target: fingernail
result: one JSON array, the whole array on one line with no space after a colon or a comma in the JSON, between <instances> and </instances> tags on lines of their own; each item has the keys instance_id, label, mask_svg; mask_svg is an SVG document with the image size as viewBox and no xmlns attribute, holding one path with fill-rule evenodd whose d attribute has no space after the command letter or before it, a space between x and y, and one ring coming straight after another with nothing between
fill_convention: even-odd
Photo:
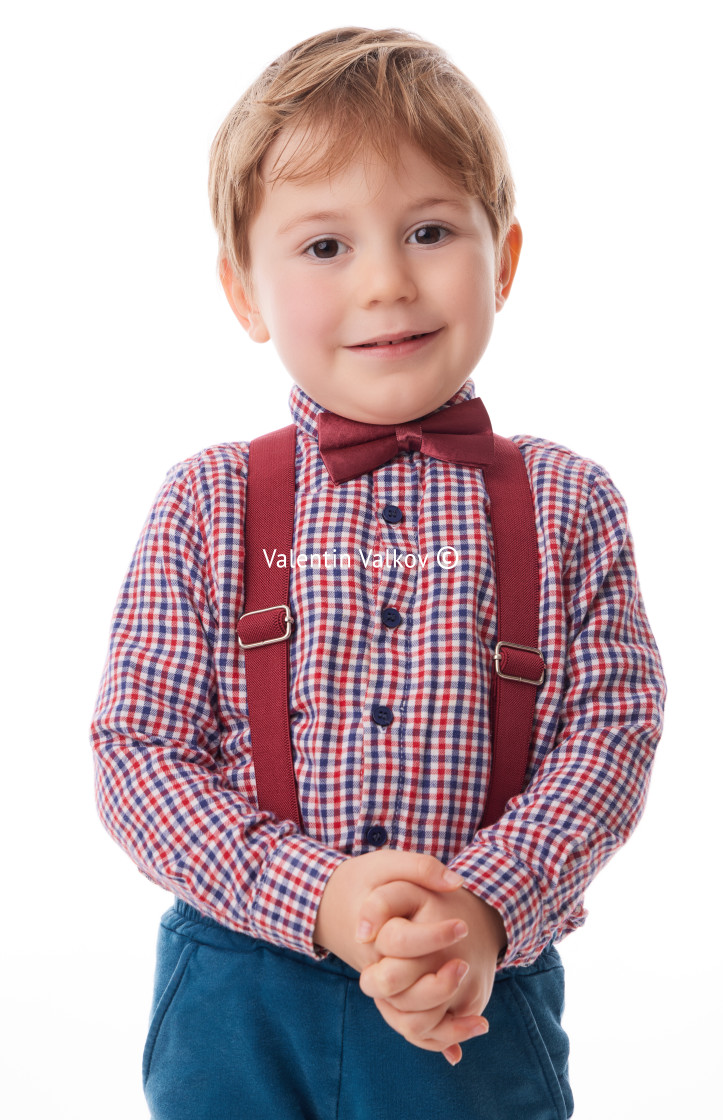
<instances>
[{"instance_id":1,"label":"fingernail","mask_svg":"<svg viewBox=\"0 0 723 1120\"><path fill-rule=\"evenodd\" d=\"M450 885L458 886L462 884L464 881L463 877L453 871L446 869L443 873L442 877L443 881Z\"/></svg>"},{"instance_id":2,"label":"fingernail","mask_svg":"<svg viewBox=\"0 0 723 1120\"><path fill-rule=\"evenodd\" d=\"M487 1021L483 1020L473 1029L472 1033L472 1037L480 1036L489 1032L489 1025Z\"/></svg>"},{"instance_id":3,"label":"fingernail","mask_svg":"<svg viewBox=\"0 0 723 1120\"><path fill-rule=\"evenodd\" d=\"M456 972L457 983L460 984L463 980L467 974L469 970L469 964L465 962L461 962L458 966Z\"/></svg>"},{"instance_id":4,"label":"fingernail","mask_svg":"<svg viewBox=\"0 0 723 1120\"><path fill-rule=\"evenodd\" d=\"M463 921L458 921L453 928L453 931L455 938L460 939L468 935L468 928Z\"/></svg>"},{"instance_id":5,"label":"fingernail","mask_svg":"<svg viewBox=\"0 0 723 1120\"><path fill-rule=\"evenodd\" d=\"M369 921L363 920L359 925L356 932L356 940L362 942L368 939L372 931L372 927Z\"/></svg>"}]
</instances>

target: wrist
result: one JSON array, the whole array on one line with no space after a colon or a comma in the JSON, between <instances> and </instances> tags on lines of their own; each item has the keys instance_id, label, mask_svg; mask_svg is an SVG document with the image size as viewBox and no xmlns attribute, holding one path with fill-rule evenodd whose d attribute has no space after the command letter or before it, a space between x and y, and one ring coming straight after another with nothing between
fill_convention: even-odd
<instances>
[{"instance_id":1,"label":"wrist","mask_svg":"<svg viewBox=\"0 0 723 1120\"><path fill-rule=\"evenodd\" d=\"M488 903L485 904L492 929L495 947L497 947L498 959L502 958L506 951L508 943L507 935L502 917L498 911Z\"/></svg>"},{"instance_id":2,"label":"wrist","mask_svg":"<svg viewBox=\"0 0 723 1120\"><path fill-rule=\"evenodd\" d=\"M344 869L351 859L347 858L334 869L328 879L319 903L313 937L314 943L325 952L335 952L331 942L335 942L335 929L338 923L336 920L339 912L340 902L339 896L343 891Z\"/></svg>"},{"instance_id":3,"label":"wrist","mask_svg":"<svg viewBox=\"0 0 723 1120\"><path fill-rule=\"evenodd\" d=\"M482 923L485 939L495 951L498 961L504 957L508 943L507 935L501 914L490 904L464 887L463 892L475 900L475 911L482 916Z\"/></svg>"}]
</instances>

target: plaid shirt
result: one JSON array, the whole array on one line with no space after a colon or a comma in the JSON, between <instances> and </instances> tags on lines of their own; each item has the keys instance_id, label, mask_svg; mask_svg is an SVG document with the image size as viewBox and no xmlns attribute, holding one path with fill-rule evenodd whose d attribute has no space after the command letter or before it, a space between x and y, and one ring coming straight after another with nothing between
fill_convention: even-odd
<instances>
[{"instance_id":1,"label":"plaid shirt","mask_svg":"<svg viewBox=\"0 0 723 1120\"><path fill-rule=\"evenodd\" d=\"M290 645L290 712L295 771L305 832L256 808L243 659L234 630L243 609L244 508L248 444L239 442L212 447L172 468L152 508L116 606L110 648L92 728L100 814L108 830L149 878L224 925L313 956L316 912L327 880L342 858L384 846L431 853L465 876L467 888L501 912L510 944L501 964L529 964L552 938L559 939L584 922L583 892L588 882L629 835L641 815L660 725L666 684L640 596L624 502L600 466L546 440L518 435L534 491L541 566L540 644L548 671L538 693L527 785L495 826L479 831L490 766L489 698L497 619L488 504L482 471L407 451L366 475L334 487L319 454L315 426L320 407L296 385L289 400L297 431L297 491L290 591L295 628ZM447 404L475 396L469 380Z\"/></svg>"}]
</instances>

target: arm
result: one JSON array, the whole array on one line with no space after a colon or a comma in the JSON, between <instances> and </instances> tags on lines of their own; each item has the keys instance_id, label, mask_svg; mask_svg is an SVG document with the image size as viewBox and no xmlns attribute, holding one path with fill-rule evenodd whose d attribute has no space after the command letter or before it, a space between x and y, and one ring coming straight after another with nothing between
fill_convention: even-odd
<instances>
[{"instance_id":1,"label":"arm","mask_svg":"<svg viewBox=\"0 0 723 1120\"><path fill-rule=\"evenodd\" d=\"M496 908L503 918L509 944L501 966L533 959L553 936L562 936L584 920L582 900L585 887L632 831L642 814L654 752L661 730L665 685L658 654L640 596L624 502L604 472L596 468L577 538L562 577L567 620L567 651L559 687L565 689L556 738L550 752L535 761L525 793L511 800L503 817L493 826L481 831L449 864L464 876L467 888Z\"/></svg>"},{"instance_id":2,"label":"arm","mask_svg":"<svg viewBox=\"0 0 723 1120\"><path fill-rule=\"evenodd\" d=\"M316 910L328 877L345 857L298 831L291 821L278 821L256 807L242 669L233 627L242 609L243 536L238 524L229 529L229 511L238 498L243 462L216 449L171 471L150 512L116 607L110 648L92 726L98 808L107 830L148 878L227 926L312 955ZM208 496L214 487L218 496L214 505Z\"/></svg>"}]
</instances>

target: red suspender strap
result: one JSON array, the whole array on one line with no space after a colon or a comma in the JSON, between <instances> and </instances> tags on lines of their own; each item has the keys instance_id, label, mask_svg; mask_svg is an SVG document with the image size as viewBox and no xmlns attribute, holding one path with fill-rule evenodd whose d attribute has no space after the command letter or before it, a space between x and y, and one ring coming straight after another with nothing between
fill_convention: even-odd
<instances>
[{"instance_id":1,"label":"red suspender strap","mask_svg":"<svg viewBox=\"0 0 723 1120\"><path fill-rule=\"evenodd\" d=\"M236 625L239 642L244 650L251 740L259 807L272 811L278 819L291 819L302 827L295 786L288 711L289 675L287 642L294 624L288 607L290 567L269 566L262 552L290 555L293 535L295 479L295 429L293 425L250 442L245 521L245 613ZM491 825L503 814L507 800L522 791L529 751L537 687L544 682L545 665L538 647L539 577L534 505L523 457L514 443L495 435L495 461L483 470L490 500L496 574L498 639L495 651L492 693L492 768L482 827Z\"/></svg>"},{"instance_id":2,"label":"red suspender strap","mask_svg":"<svg viewBox=\"0 0 723 1120\"><path fill-rule=\"evenodd\" d=\"M492 535L495 555L498 642L495 649L491 705L493 751L490 781L482 823L486 827L501 818L509 799L522 791L530 745L537 687L544 682L545 665L538 647L539 567L534 502L522 454L513 442L495 435L495 456L493 464L484 467L484 477L490 501Z\"/></svg>"},{"instance_id":3,"label":"red suspender strap","mask_svg":"<svg viewBox=\"0 0 723 1120\"><path fill-rule=\"evenodd\" d=\"M289 637L294 623L288 606L290 568L267 563L264 553L290 558L294 525L296 428L293 424L250 441L245 519L244 612L235 629L244 653L251 743L259 808L270 811L280 820L292 820L302 827L297 797L292 755L288 706L289 688Z\"/></svg>"}]
</instances>

